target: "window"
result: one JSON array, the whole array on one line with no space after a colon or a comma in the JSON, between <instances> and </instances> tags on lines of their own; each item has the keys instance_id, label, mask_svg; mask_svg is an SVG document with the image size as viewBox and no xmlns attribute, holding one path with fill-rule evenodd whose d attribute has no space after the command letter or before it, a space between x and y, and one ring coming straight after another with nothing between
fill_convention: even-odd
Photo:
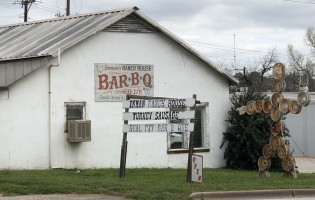
<instances>
[{"instance_id":1,"label":"window","mask_svg":"<svg viewBox=\"0 0 315 200\"><path fill-rule=\"evenodd\" d=\"M196 113L194 143L194 148L198 148L202 151L209 151L209 134L207 130L207 120L208 114L207 116L208 103L202 103L196 105ZM180 152L184 152L188 151L189 145L189 134L191 133L169 133L168 137L169 143L168 152L171 153ZM180 122L178 121L170 121L173 123Z\"/></svg>"},{"instance_id":2,"label":"window","mask_svg":"<svg viewBox=\"0 0 315 200\"><path fill-rule=\"evenodd\" d=\"M65 103L66 120L65 127L65 132L68 132L67 128L68 126L68 120L81 120L85 119L85 107L86 103L84 102L69 102Z\"/></svg>"}]
</instances>

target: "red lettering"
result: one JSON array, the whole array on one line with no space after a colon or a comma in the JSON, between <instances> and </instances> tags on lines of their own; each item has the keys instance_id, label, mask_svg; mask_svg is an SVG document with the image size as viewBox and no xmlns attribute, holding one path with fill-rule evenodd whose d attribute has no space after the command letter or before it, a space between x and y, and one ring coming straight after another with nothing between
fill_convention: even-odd
<instances>
[{"instance_id":1,"label":"red lettering","mask_svg":"<svg viewBox=\"0 0 315 200\"><path fill-rule=\"evenodd\" d=\"M105 74L101 74L103 75L98 75L99 79L99 90L104 90L108 89L108 81L107 83L108 79L108 76Z\"/></svg>"},{"instance_id":2,"label":"red lettering","mask_svg":"<svg viewBox=\"0 0 315 200\"><path fill-rule=\"evenodd\" d=\"M198 168L196 174L199 174L199 170Z\"/></svg>"},{"instance_id":3,"label":"red lettering","mask_svg":"<svg viewBox=\"0 0 315 200\"><path fill-rule=\"evenodd\" d=\"M132 78L132 86L140 84L139 83L139 74L136 72L132 73L131 72Z\"/></svg>"},{"instance_id":4,"label":"red lettering","mask_svg":"<svg viewBox=\"0 0 315 200\"><path fill-rule=\"evenodd\" d=\"M197 165L198 164L194 163L194 169L196 169Z\"/></svg>"},{"instance_id":5,"label":"red lettering","mask_svg":"<svg viewBox=\"0 0 315 200\"><path fill-rule=\"evenodd\" d=\"M151 75L146 73L143 77L143 84L147 87L152 88L152 77L150 76Z\"/></svg>"},{"instance_id":6,"label":"red lettering","mask_svg":"<svg viewBox=\"0 0 315 200\"><path fill-rule=\"evenodd\" d=\"M203 177L199 176L198 177L198 181L201 181L201 178Z\"/></svg>"},{"instance_id":7,"label":"red lettering","mask_svg":"<svg viewBox=\"0 0 315 200\"><path fill-rule=\"evenodd\" d=\"M113 89L113 84L115 86L114 89L118 88L118 86L116 76L112 76L112 82L111 80L110 84L111 82L110 87L109 89Z\"/></svg>"},{"instance_id":8,"label":"red lettering","mask_svg":"<svg viewBox=\"0 0 315 200\"><path fill-rule=\"evenodd\" d=\"M119 88L126 87L128 87L128 84L126 82L127 79L127 75L120 75L119 78L120 85ZM124 83L124 87L123 85Z\"/></svg>"}]
</instances>

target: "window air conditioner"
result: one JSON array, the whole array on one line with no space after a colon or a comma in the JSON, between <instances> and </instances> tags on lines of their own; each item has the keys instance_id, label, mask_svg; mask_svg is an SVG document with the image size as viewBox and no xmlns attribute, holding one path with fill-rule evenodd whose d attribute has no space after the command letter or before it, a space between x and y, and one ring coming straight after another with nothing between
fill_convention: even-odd
<instances>
[{"instance_id":1,"label":"window air conditioner","mask_svg":"<svg viewBox=\"0 0 315 200\"><path fill-rule=\"evenodd\" d=\"M84 142L91 141L91 121L89 120L68 120L68 126L67 141L70 142Z\"/></svg>"}]
</instances>

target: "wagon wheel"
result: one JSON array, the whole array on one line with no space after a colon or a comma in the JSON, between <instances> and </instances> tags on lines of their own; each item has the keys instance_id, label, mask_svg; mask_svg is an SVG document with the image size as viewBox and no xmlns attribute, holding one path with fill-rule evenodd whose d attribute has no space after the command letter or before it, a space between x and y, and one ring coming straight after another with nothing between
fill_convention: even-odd
<instances>
[{"instance_id":1,"label":"wagon wheel","mask_svg":"<svg viewBox=\"0 0 315 200\"><path fill-rule=\"evenodd\" d=\"M264 145L262 152L264 157L266 158L270 158L274 156L275 155L275 151L273 151L272 146L268 144Z\"/></svg>"},{"instance_id":2,"label":"wagon wheel","mask_svg":"<svg viewBox=\"0 0 315 200\"><path fill-rule=\"evenodd\" d=\"M271 111L272 105L270 100L265 100L263 103L263 109L264 113L269 114Z\"/></svg>"},{"instance_id":3,"label":"wagon wheel","mask_svg":"<svg viewBox=\"0 0 315 200\"><path fill-rule=\"evenodd\" d=\"M281 120L282 114L279 109L280 108L276 107L273 106L270 113L270 116L273 121L277 121Z\"/></svg>"},{"instance_id":4,"label":"wagon wheel","mask_svg":"<svg viewBox=\"0 0 315 200\"><path fill-rule=\"evenodd\" d=\"M269 141L269 145L271 146L274 151L276 151L279 147L280 145L284 144L282 137L276 136L271 136Z\"/></svg>"},{"instance_id":5,"label":"wagon wheel","mask_svg":"<svg viewBox=\"0 0 315 200\"><path fill-rule=\"evenodd\" d=\"M282 166L284 170L289 171L293 169L294 169L295 163L295 159L292 157L289 157L282 159Z\"/></svg>"},{"instance_id":6,"label":"wagon wheel","mask_svg":"<svg viewBox=\"0 0 315 200\"><path fill-rule=\"evenodd\" d=\"M275 92L272 96L271 98L271 102L273 106L278 107L281 100L284 98L282 94Z\"/></svg>"},{"instance_id":7,"label":"wagon wheel","mask_svg":"<svg viewBox=\"0 0 315 200\"><path fill-rule=\"evenodd\" d=\"M286 178L296 178L296 172L292 171L285 171L283 177Z\"/></svg>"},{"instance_id":8,"label":"wagon wheel","mask_svg":"<svg viewBox=\"0 0 315 200\"><path fill-rule=\"evenodd\" d=\"M258 177L261 178L269 178L270 176L270 175L269 171L261 170L258 172Z\"/></svg>"},{"instance_id":9,"label":"wagon wheel","mask_svg":"<svg viewBox=\"0 0 315 200\"><path fill-rule=\"evenodd\" d=\"M290 100L290 104L289 107L290 113L294 114L298 114L300 113L302 108L299 104L297 100L292 100L291 102Z\"/></svg>"},{"instance_id":10,"label":"wagon wheel","mask_svg":"<svg viewBox=\"0 0 315 200\"><path fill-rule=\"evenodd\" d=\"M260 170L268 170L270 168L271 164L271 160L268 158L263 157L265 156L261 156L258 161L258 166Z\"/></svg>"},{"instance_id":11,"label":"wagon wheel","mask_svg":"<svg viewBox=\"0 0 315 200\"><path fill-rule=\"evenodd\" d=\"M275 65L273 69L273 75L275 79L280 79L284 76L285 72L285 68L283 64L282 63L279 63L275 64Z\"/></svg>"},{"instance_id":12,"label":"wagon wheel","mask_svg":"<svg viewBox=\"0 0 315 200\"><path fill-rule=\"evenodd\" d=\"M279 158L283 159L289 157L290 153L290 149L289 145L287 145L283 144L285 145L280 145L277 150L277 154Z\"/></svg>"},{"instance_id":13,"label":"wagon wheel","mask_svg":"<svg viewBox=\"0 0 315 200\"><path fill-rule=\"evenodd\" d=\"M286 86L286 81L285 83L284 79L277 79L275 80L274 80L273 84L273 88L274 92L280 93L283 92Z\"/></svg>"},{"instance_id":14,"label":"wagon wheel","mask_svg":"<svg viewBox=\"0 0 315 200\"><path fill-rule=\"evenodd\" d=\"M283 134L284 125L283 124L281 121L273 121L270 126L270 130L272 135L277 136L279 135L280 136L284 135Z\"/></svg>"},{"instance_id":15,"label":"wagon wheel","mask_svg":"<svg viewBox=\"0 0 315 200\"><path fill-rule=\"evenodd\" d=\"M282 99L280 102L279 106L279 110L284 114L285 114L289 113L290 109L289 106L290 108L290 100L286 99Z\"/></svg>"},{"instance_id":16,"label":"wagon wheel","mask_svg":"<svg viewBox=\"0 0 315 200\"><path fill-rule=\"evenodd\" d=\"M255 101L249 101L247 104L246 108L247 114L251 115L255 113L255 109L256 105Z\"/></svg>"},{"instance_id":17,"label":"wagon wheel","mask_svg":"<svg viewBox=\"0 0 315 200\"><path fill-rule=\"evenodd\" d=\"M300 106L308 106L310 102L310 94L307 92L299 92L297 99Z\"/></svg>"},{"instance_id":18,"label":"wagon wheel","mask_svg":"<svg viewBox=\"0 0 315 200\"><path fill-rule=\"evenodd\" d=\"M257 100L256 102L255 109L257 113L260 113L263 109L264 100Z\"/></svg>"}]
</instances>

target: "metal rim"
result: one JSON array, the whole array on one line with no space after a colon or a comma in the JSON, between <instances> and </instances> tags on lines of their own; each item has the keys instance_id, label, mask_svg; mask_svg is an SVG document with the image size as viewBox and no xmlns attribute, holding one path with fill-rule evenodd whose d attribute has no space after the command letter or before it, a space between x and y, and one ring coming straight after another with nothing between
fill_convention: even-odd
<instances>
[{"instance_id":1,"label":"metal rim","mask_svg":"<svg viewBox=\"0 0 315 200\"><path fill-rule=\"evenodd\" d=\"M258 165L259 169L264 170L268 170L270 168L271 164L271 160L268 158L263 157L265 156L261 156L258 160Z\"/></svg>"},{"instance_id":2,"label":"metal rim","mask_svg":"<svg viewBox=\"0 0 315 200\"><path fill-rule=\"evenodd\" d=\"M302 108L299 104L297 100L292 100L290 103L290 107L289 107L291 115L292 114L298 114L300 113Z\"/></svg>"},{"instance_id":3,"label":"metal rim","mask_svg":"<svg viewBox=\"0 0 315 200\"><path fill-rule=\"evenodd\" d=\"M272 107L270 114L271 119L274 121L280 121L282 117L282 113L280 111L278 107Z\"/></svg>"},{"instance_id":4,"label":"metal rim","mask_svg":"<svg viewBox=\"0 0 315 200\"><path fill-rule=\"evenodd\" d=\"M289 157L290 153L290 149L289 145L280 145L277 150L277 154L279 158L283 159L287 157Z\"/></svg>"},{"instance_id":5,"label":"metal rim","mask_svg":"<svg viewBox=\"0 0 315 200\"><path fill-rule=\"evenodd\" d=\"M310 101L310 96L308 92L299 92L297 99L300 106L305 106L309 105Z\"/></svg>"},{"instance_id":6,"label":"metal rim","mask_svg":"<svg viewBox=\"0 0 315 200\"><path fill-rule=\"evenodd\" d=\"M284 76L285 72L285 68L283 64L281 63L276 63L273 69L273 75L275 79L280 79Z\"/></svg>"},{"instance_id":7,"label":"metal rim","mask_svg":"<svg viewBox=\"0 0 315 200\"><path fill-rule=\"evenodd\" d=\"M295 159L292 157L288 157L283 159L282 160L282 166L284 170L289 171L294 168L295 164Z\"/></svg>"},{"instance_id":8,"label":"metal rim","mask_svg":"<svg viewBox=\"0 0 315 200\"><path fill-rule=\"evenodd\" d=\"M284 98L282 94L276 92L272 95L271 99L272 105L278 107L280 103L280 101Z\"/></svg>"},{"instance_id":9,"label":"metal rim","mask_svg":"<svg viewBox=\"0 0 315 200\"><path fill-rule=\"evenodd\" d=\"M273 88L274 92L278 92L279 93L283 92L286 86L286 81L285 83L284 79L278 79L274 80L273 84Z\"/></svg>"},{"instance_id":10,"label":"metal rim","mask_svg":"<svg viewBox=\"0 0 315 200\"><path fill-rule=\"evenodd\" d=\"M255 101L249 101L247 104L246 108L247 114L251 115L255 113L255 106L256 108L255 104L256 106Z\"/></svg>"},{"instance_id":11,"label":"metal rim","mask_svg":"<svg viewBox=\"0 0 315 200\"><path fill-rule=\"evenodd\" d=\"M282 99L280 102L279 106L279 110L284 114L286 114L290 112L290 100L286 99Z\"/></svg>"},{"instance_id":12,"label":"metal rim","mask_svg":"<svg viewBox=\"0 0 315 200\"><path fill-rule=\"evenodd\" d=\"M257 100L256 102L256 106L255 106L257 114L258 113L259 113L263 110L263 106L264 102L263 100Z\"/></svg>"},{"instance_id":13,"label":"metal rim","mask_svg":"<svg viewBox=\"0 0 315 200\"><path fill-rule=\"evenodd\" d=\"M263 103L263 109L264 113L269 114L271 112L272 104L270 100L265 100Z\"/></svg>"},{"instance_id":14,"label":"metal rim","mask_svg":"<svg viewBox=\"0 0 315 200\"><path fill-rule=\"evenodd\" d=\"M282 137L275 136L271 136L269 141L269 145L271 146L274 151L276 151L279 147L279 146L283 144L283 140Z\"/></svg>"},{"instance_id":15,"label":"metal rim","mask_svg":"<svg viewBox=\"0 0 315 200\"><path fill-rule=\"evenodd\" d=\"M270 126L270 130L272 135L274 136L278 136L278 135L282 136L283 135L283 131L284 127L282 126L284 126L282 122L280 121L273 121Z\"/></svg>"},{"instance_id":16,"label":"metal rim","mask_svg":"<svg viewBox=\"0 0 315 200\"><path fill-rule=\"evenodd\" d=\"M264 157L266 158L270 158L274 156L275 152L274 150L273 152L272 146L268 144L264 145L262 152Z\"/></svg>"}]
</instances>

